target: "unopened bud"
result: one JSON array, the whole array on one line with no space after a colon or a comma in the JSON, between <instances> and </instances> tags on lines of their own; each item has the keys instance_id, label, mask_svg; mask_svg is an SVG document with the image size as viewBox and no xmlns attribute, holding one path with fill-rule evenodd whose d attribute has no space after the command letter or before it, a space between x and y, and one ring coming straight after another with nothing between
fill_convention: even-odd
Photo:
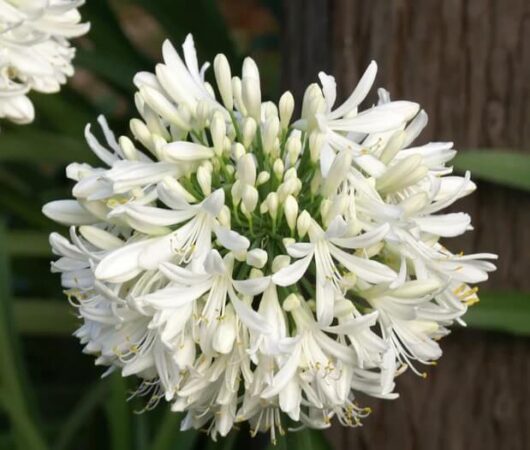
<instances>
[{"instance_id":1,"label":"unopened bud","mask_svg":"<svg viewBox=\"0 0 530 450\"><path fill-rule=\"evenodd\" d=\"M265 154L269 154L272 150L280 130L280 125L279 120L275 115L266 121L264 128L262 137L263 149Z\"/></svg>"},{"instance_id":2,"label":"unopened bud","mask_svg":"<svg viewBox=\"0 0 530 450\"><path fill-rule=\"evenodd\" d=\"M275 273L282 269L286 267L290 264L290 257L287 255L278 255L273 259L272 266L272 272Z\"/></svg>"},{"instance_id":3,"label":"unopened bud","mask_svg":"<svg viewBox=\"0 0 530 450\"><path fill-rule=\"evenodd\" d=\"M138 151L135 147L131 139L126 136L121 136L119 139L119 145L123 152L126 159L133 161L138 159Z\"/></svg>"},{"instance_id":4,"label":"unopened bud","mask_svg":"<svg viewBox=\"0 0 530 450\"><path fill-rule=\"evenodd\" d=\"M288 126L293 114L295 104L293 95L287 90L281 97L279 101L279 112L281 128L285 130Z\"/></svg>"},{"instance_id":5,"label":"unopened bud","mask_svg":"<svg viewBox=\"0 0 530 450\"><path fill-rule=\"evenodd\" d=\"M237 172L238 178L242 183L254 186L256 179L256 165L255 160L253 155L249 153L246 153L239 158L237 162Z\"/></svg>"},{"instance_id":6,"label":"unopened bud","mask_svg":"<svg viewBox=\"0 0 530 450\"><path fill-rule=\"evenodd\" d=\"M231 71L230 66L226 57L224 54L218 54L214 60L214 68L215 76L218 88L224 105L230 112L233 108L233 96L231 75Z\"/></svg>"},{"instance_id":7,"label":"unopened bud","mask_svg":"<svg viewBox=\"0 0 530 450\"><path fill-rule=\"evenodd\" d=\"M248 115L254 118L258 122L260 121L261 111L261 92L260 88L259 79L248 77L243 76L242 81L242 98Z\"/></svg>"},{"instance_id":8,"label":"unopened bud","mask_svg":"<svg viewBox=\"0 0 530 450\"><path fill-rule=\"evenodd\" d=\"M245 209L247 213L251 213L256 209L257 203L259 199L259 195L257 190L254 186L250 185L246 185L243 191L242 202Z\"/></svg>"},{"instance_id":9,"label":"unopened bud","mask_svg":"<svg viewBox=\"0 0 530 450\"><path fill-rule=\"evenodd\" d=\"M247 114L246 108L243 101L242 92L242 84L241 79L237 77L232 77L232 88L235 106L240 111L243 116Z\"/></svg>"},{"instance_id":10,"label":"unopened bud","mask_svg":"<svg viewBox=\"0 0 530 450\"><path fill-rule=\"evenodd\" d=\"M236 142L232 144L231 153L233 160L238 161L246 153L245 148L241 143L237 142Z\"/></svg>"},{"instance_id":11,"label":"unopened bud","mask_svg":"<svg viewBox=\"0 0 530 450\"><path fill-rule=\"evenodd\" d=\"M320 158L321 150L325 142L325 134L315 131L313 131L309 137L309 141L310 157L312 162L317 162Z\"/></svg>"},{"instance_id":12,"label":"unopened bud","mask_svg":"<svg viewBox=\"0 0 530 450\"><path fill-rule=\"evenodd\" d=\"M285 201L284 208L284 212L286 219L288 225L291 231L293 231L295 227L298 214L298 203L292 195L288 195Z\"/></svg>"},{"instance_id":13,"label":"unopened bud","mask_svg":"<svg viewBox=\"0 0 530 450\"><path fill-rule=\"evenodd\" d=\"M297 222L297 231L300 238L303 238L307 233L311 224L311 217L309 213L305 210L303 211L302 211L298 217Z\"/></svg>"},{"instance_id":14,"label":"unopened bud","mask_svg":"<svg viewBox=\"0 0 530 450\"><path fill-rule=\"evenodd\" d=\"M197 176L197 181L204 195L207 196L211 194L211 184L212 180L211 173L205 166L201 166L197 169L196 178Z\"/></svg>"},{"instance_id":15,"label":"unopened bud","mask_svg":"<svg viewBox=\"0 0 530 450\"><path fill-rule=\"evenodd\" d=\"M255 137L257 129L257 125L255 120L251 117L244 118L242 129L242 138L243 144L246 148L250 147Z\"/></svg>"},{"instance_id":16,"label":"unopened bud","mask_svg":"<svg viewBox=\"0 0 530 450\"><path fill-rule=\"evenodd\" d=\"M276 220L279 203L278 196L275 192L271 192L268 196L267 204L269 213L274 220L275 218Z\"/></svg>"},{"instance_id":17,"label":"unopened bud","mask_svg":"<svg viewBox=\"0 0 530 450\"><path fill-rule=\"evenodd\" d=\"M219 213L218 218L220 225L224 228L230 228L231 226L231 215L229 207L227 205L223 205Z\"/></svg>"},{"instance_id":18,"label":"unopened bud","mask_svg":"<svg viewBox=\"0 0 530 450\"><path fill-rule=\"evenodd\" d=\"M273 170L275 177L279 180L281 180L283 176L284 169L284 165L282 160L278 158L275 161L273 164Z\"/></svg>"},{"instance_id":19,"label":"unopened bud","mask_svg":"<svg viewBox=\"0 0 530 450\"><path fill-rule=\"evenodd\" d=\"M268 255L266 251L262 249L256 248L257 249L250 250L247 254L246 260L247 264L256 268L260 269L264 267L268 259Z\"/></svg>"},{"instance_id":20,"label":"unopened bud","mask_svg":"<svg viewBox=\"0 0 530 450\"><path fill-rule=\"evenodd\" d=\"M300 307L301 303L299 298L296 294L292 293L286 297L282 304L283 309L288 312L289 312Z\"/></svg>"},{"instance_id":21,"label":"unopened bud","mask_svg":"<svg viewBox=\"0 0 530 450\"><path fill-rule=\"evenodd\" d=\"M263 171L258 174L258 175L256 183L256 186L259 186L268 182L270 178L270 173L266 171Z\"/></svg>"},{"instance_id":22,"label":"unopened bud","mask_svg":"<svg viewBox=\"0 0 530 450\"><path fill-rule=\"evenodd\" d=\"M214 114L210 124L210 128L212 140L216 155L220 156L223 152L224 148L226 133L226 124L223 117L221 113L217 111Z\"/></svg>"}]
</instances>

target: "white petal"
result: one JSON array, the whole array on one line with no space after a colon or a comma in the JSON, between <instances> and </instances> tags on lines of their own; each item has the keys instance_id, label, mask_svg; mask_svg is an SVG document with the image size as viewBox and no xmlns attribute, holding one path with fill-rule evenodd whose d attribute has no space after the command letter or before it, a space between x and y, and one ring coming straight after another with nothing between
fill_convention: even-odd
<instances>
[{"instance_id":1,"label":"white petal","mask_svg":"<svg viewBox=\"0 0 530 450\"><path fill-rule=\"evenodd\" d=\"M308 268L311 262L313 257L313 253L309 253L308 255L301 259L300 259L275 273L272 277L273 283L279 286L289 286L294 284L300 280L304 275Z\"/></svg>"},{"instance_id":2,"label":"white petal","mask_svg":"<svg viewBox=\"0 0 530 450\"><path fill-rule=\"evenodd\" d=\"M373 60L366 70L349 98L340 106L330 114L330 119L334 119L342 116L356 108L364 99L372 87L377 71L377 64Z\"/></svg>"},{"instance_id":3,"label":"white petal","mask_svg":"<svg viewBox=\"0 0 530 450\"><path fill-rule=\"evenodd\" d=\"M332 256L338 260L342 264L350 271L354 273L362 279L371 283L380 283L393 281L398 276L395 272L387 266L379 262L351 255L330 244L330 249Z\"/></svg>"},{"instance_id":4,"label":"white petal","mask_svg":"<svg viewBox=\"0 0 530 450\"><path fill-rule=\"evenodd\" d=\"M271 280L270 276L265 277L261 277L244 280L233 280L233 284L237 291L245 295L254 296L259 294L265 291L270 284Z\"/></svg>"},{"instance_id":5,"label":"white petal","mask_svg":"<svg viewBox=\"0 0 530 450\"><path fill-rule=\"evenodd\" d=\"M140 273L142 270L139 264L139 257L147 247L158 239L150 239L127 245L108 254L98 265L95 271L95 277L100 280L115 283L121 283L130 280Z\"/></svg>"},{"instance_id":6,"label":"white petal","mask_svg":"<svg viewBox=\"0 0 530 450\"><path fill-rule=\"evenodd\" d=\"M220 226L215 226L214 231L219 242L223 247L236 253L241 252L247 250L250 245L250 242L247 238L232 230L227 229Z\"/></svg>"},{"instance_id":7,"label":"white petal","mask_svg":"<svg viewBox=\"0 0 530 450\"><path fill-rule=\"evenodd\" d=\"M385 223L379 227L357 236L349 238L336 238L330 239L333 243L343 248L353 249L362 248L366 248L378 243L384 238L390 229L389 223Z\"/></svg>"},{"instance_id":8,"label":"white petal","mask_svg":"<svg viewBox=\"0 0 530 450\"><path fill-rule=\"evenodd\" d=\"M301 352L301 345L296 345L291 355L274 377L271 383L261 394L261 398L265 398L265 399L273 397L286 387L295 375L300 362Z\"/></svg>"},{"instance_id":9,"label":"white petal","mask_svg":"<svg viewBox=\"0 0 530 450\"><path fill-rule=\"evenodd\" d=\"M214 156L214 152L213 149L195 143L183 141L168 142L164 147L164 151L169 160L177 162L184 162L201 160L210 158Z\"/></svg>"},{"instance_id":10,"label":"white petal","mask_svg":"<svg viewBox=\"0 0 530 450\"><path fill-rule=\"evenodd\" d=\"M47 203L42 209L43 214L54 221L67 225L90 225L98 222L99 220L79 204L79 202L75 200L58 200Z\"/></svg>"},{"instance_id":11,"label":"white petal","mask_svg":"<svg viewBox=\"0 0 530 450\"><path fill-rule=\"evenodd\" d=\"M414 218L414 220L421 230L438 236L449 237L459 236L469 229L471 220L470 215L463 213L451 213L447 214Z\"/></svg>"},{"instance_id":12,"label":"white petal","mask_svg":"<svg viewBox=\"0 0 530 450\"><path fill-rule=\"evenodd\" d=\"M259 333L268 334L271 332L271 327L265 319L259 313L255 311L248 305L239 299L232 288L229 288L229 294L230 300L240 320L246 327Z\"/></svg>"}]
</instances>

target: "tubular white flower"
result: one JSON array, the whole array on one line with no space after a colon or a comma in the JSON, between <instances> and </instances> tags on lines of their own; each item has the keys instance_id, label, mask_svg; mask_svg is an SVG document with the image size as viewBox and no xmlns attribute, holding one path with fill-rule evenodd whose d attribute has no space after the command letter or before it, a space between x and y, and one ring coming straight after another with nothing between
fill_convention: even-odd
<instances>
[{"instance_id":1,"label":"tubular white flower","mask_svg":"<svg viewBox=\"0 0 530 450\"><path fill-rule=\"evenodd\" d=\"M283 432L282 415L309 427L325 428L334 416L344 425L356 426L369 412L354 403L359 392L380 398L396 399L394 378L408 367L420 375L419 364L431 364L442 355L438 341L478 298L474 284L487 279L495 254L455 255L439 243L440 239L459 235L472 228L468 214L441 210L476 189L469 176L454 176L445 164L456 154L449 142L411 146L428 119L414 102L391 102L387 91L379 91L379 103L363 112L358 109L375 79L376 65L372 63L347 101L334 109L336 83L332 77L320 73L321 86L311 84L304 97L301 120L289 124L294 106L290 93L282 96L279 107L261 100L258 69L252 60L244 60L242 79L232 76L225 57L219 56L213 61L221 103L199 69L191 36L183 44L183 59L167 41L163 46L164 61L153 74L143 73L135 77L139 117L130 122L135 142L124 136L117 139L102 118L98 119L108 145L104 147L86 127L86 141L103 163L98 167L74 163L67 167L67 176L75 182L72 200L53 201L43 208L44 214L62 224L71 225L69 239L53 233L49 240L59 259L51 264L84 322L76 334L99 364L120 369L123 376L135 375L143 380L139 390L153 392L148 409L164 397L175 411L186 412L181 428L206 428L213 438L226 435L237 421L249 420L254 434L260 431Z\"/></svg>"},{"instance_id":2,"label":"tubular white flower","mask_svg":"<svg viewBox=\"0 0 530 450\"><path fill-rule=\"evenodd\" d=\"M59 91L62 84L66 83L67 78L75 73L71 63L76 50L70 46L69 39L83 35L89 30L89 24L80 23L81 18L77 8L84 4L82 0L67 2L60 0L50 0L45 2L38 0L26 0L22 2L0 0L0 45L2 49L2 55L0 59L0 118L5 118L19 124L30 123L34 118L34 107L26 95L32 90L44 93L54 93Z\"/></svg>"}]
</instances>

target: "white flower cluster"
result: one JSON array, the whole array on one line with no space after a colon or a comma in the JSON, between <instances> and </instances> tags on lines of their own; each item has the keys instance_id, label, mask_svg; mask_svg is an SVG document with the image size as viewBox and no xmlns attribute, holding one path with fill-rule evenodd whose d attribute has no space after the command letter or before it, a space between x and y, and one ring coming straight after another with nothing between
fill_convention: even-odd
<instances>
[{"instance_id":1,"label":"white flower cluster","mask_svg":"<svg viewBox=\"0 0 530 450\"><path fill-rule=\"evenodd\" d=\"M121 370L123 376L135 374L143 380L138 393L149 397L147 408L164 398L172 404L172 410L187 412L181 427L207 428L213 437L226 435L237 421L250 421L253 432L270 430L273 440L277 429L282 433L282 413L306 426L324 429L335 415L343 425L356 426L369 411L355 404L356 391L382 398L395 398L394 379L407 367L432 363L442 355L437 342L477 299L476 290L468 285L487 280L487 272L494 270L492 254L454 255L439 243L440 238L457 236L472 228L466 213L439 214L440 210L476 189L468 177L453 176L446 164L455 154L451 143L441 142L411 146L428 119L416 103L390 100L387 91L380 90L378 104L360 112L358 108L374 82L377 66L372 62L349 98L336 108L334 77L320 73L320 83L307 87L299 119L293 123L294 99L287 91L277 105L261 101L259 72L253 59L245 58L241 77L233 76L224 54L216 56L213 66L218 93L204 78L208 65L199 67L192 38L185 39L182 58L168 41L163 46L164 63L157 65L155 73L139 73L134 80L138 90L135 99L140 116L129 123L135 142L123 135L117 141L103 119L99 119L109 147L104 147L86 128L87 143L108 168L75 163L66 168L68 177L75 181L74 200L53 201L43 208L47 217L71 226L69 239L55 233L49 239L58 258L51 267L62 275L62 284L84 322L76 334L97 363Z\"/></svg>"},{"instance_id":2,"label":"white flower cluster","mask_svg":"<svg viewBox=\"0 0 530 450\"><path fill-rule=\"evenodd\" d=\"M43 93L54 93L60 91L60 86L66 82L67 77L73 75L74 71L71 63L76 50L70 46L68 39L85 34L89 28L89 24L80 23L81 18L77 8L83 4L84 0L0 0L0 118L7 118L15 123L24 124L34 120L34 107L27 95L31 89Z\"/></svg>"}]
</instances>

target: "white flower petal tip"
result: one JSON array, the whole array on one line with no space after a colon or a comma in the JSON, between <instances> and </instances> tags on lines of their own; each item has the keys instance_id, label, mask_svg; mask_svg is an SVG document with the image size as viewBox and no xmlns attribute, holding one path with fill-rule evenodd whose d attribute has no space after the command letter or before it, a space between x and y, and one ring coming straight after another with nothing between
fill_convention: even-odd
<instances>
[{"instance_id":1,"label":"white flower petal tip","mask_svg":"<svg viewBox=\"0 0 530 450\"><path fill-rule=\"evenodd\" d=\"M361 108L374 82L378 66L372 61L347 100L336 107L336 80L330 75L319 73L319 82L308 86L301 105L301 118L293 117L296 102L288 91L277 104L262 100L258 67L252 59L244 59L241 77L235 76L224 55L215 56L213 67L217 89L204 80L207 64L200 66L193 40L190 34L178 50L167 41L163 45L163 60L152 73L142 72L135 77L138 117L130 122L132 136L115 136L103 118L98 118L106 143L100 143L87 125L84 137L102 164L70 164L66 175L75 182L72 199L45 204L43 214L70 227L68 238L52 232L49 242L57 259L51 264L83 323L75 334L100 366L141 379L140 394L154 393L148 405L164 400L171 403L171 411L184 413L181 429L207 429L213 439L228 434L236 422L248 420L256 431L282 431L284 414L302 427L327 428L333 415L344 425L359 425L368 412L355 404L359 394L385 399L397 399L395 378L407 368L421 375L421 364L431 364L443 355L439 342L453 323L463 324L463 314L479 299L474 284L485 280L494 269L492 253L452 254L445 240L472 230L470 216L464 212L443 213L444 209L476 188L468 176L454 176L447 165L456 152L448 141L412 146L428 119L415 102L392 101L388 92L380 89L377 105ZM22 99L11 110L22 120L30 108Z\"/></svg>"}]
</instances>

